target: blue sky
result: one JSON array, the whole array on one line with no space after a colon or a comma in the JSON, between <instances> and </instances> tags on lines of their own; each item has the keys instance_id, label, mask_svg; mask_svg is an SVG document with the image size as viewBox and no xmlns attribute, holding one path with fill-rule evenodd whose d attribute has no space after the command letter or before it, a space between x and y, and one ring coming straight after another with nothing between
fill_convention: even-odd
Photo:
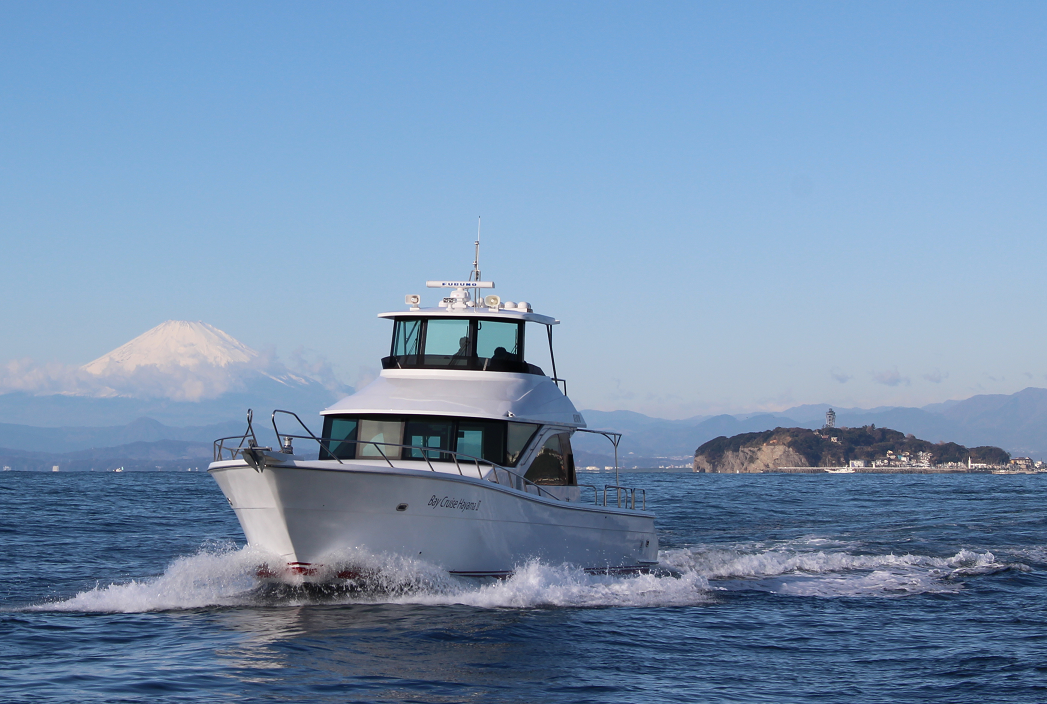
<instances>
[{"instance_id":1,"label":"blue sky","mask_svg":"<svg viewBox=\"0 0 1047 704\"><path fill-rule=\"evenodd\" d=\"M482 269L501 295L560 318L558 366L580 408L628 409L669 417L825 402L846 406L912 405L1047 385L1044 320L1047 8L1043 3L521 4L9 3L0 4L0 326L0 359L82 365L167 319L203 320L286 360L298 347L329 360L348 384L375 372L388 344L388 325L374 314L401 306L407 292L435 301L424 280L468 273L477 216L483 215Z\"/></svg>"}]
</instances>

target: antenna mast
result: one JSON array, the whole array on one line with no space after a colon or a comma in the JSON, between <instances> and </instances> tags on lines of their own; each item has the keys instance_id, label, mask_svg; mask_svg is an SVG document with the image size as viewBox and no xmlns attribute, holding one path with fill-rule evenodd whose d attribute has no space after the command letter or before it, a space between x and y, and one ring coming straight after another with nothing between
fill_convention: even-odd
<instances>
[{"instance_id":1,"label":"antenna mast","mask_svg":"<svg viewBox=\"0 0 1047 704\"><path fill-rule=\"evenodd\" d=\"M475 247L473 269L468 280L480 282L481 278L481 273L478 267L479 251L480 243L481 219L478 215L478 224L477 237L474 243ZM474 290L474 303L479 304L479 289Z\"/></svg>"}]
</instances>

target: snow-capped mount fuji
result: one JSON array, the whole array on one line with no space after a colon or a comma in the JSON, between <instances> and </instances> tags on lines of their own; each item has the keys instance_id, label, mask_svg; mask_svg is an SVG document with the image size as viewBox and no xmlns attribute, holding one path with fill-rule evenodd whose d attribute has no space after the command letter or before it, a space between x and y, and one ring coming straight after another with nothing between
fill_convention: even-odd
<instances>
[{"instance_id":1,"label":"snow-capped mount fuji","mask_svg":"<svg viewBox=\"0 0 1047 704\"><path fill-rule=\"evenodd\" d=\"M255 350L207 322L167 321L81 367L10 365L0 370L0 390L0 422L46 426L72 426L123 425L145 416L169 425L202 425L241 420L249 407L261 416L276 408L293 410L305 417L312 416L353 390L335 380L329 365L322 361L306 361L302 352L294 355L308 372L292 372L272 355Z\"/></svg>"},{"instance_id":2,"label":"snow-capped mount fuji","mask_svg":"<svg viewBox=\"0 0 1047 704\"><path fill-rule=\"evenodd\" d=\"M225 332L207 323L169 320L83 366L37 365L28 360L0 365L0 446L54 452L56 447L65 446L54 438L80 437L78 448L99 447L96 443L170 440L200 440L230 433L231 425L239 433L248 407L260 421L276 408L293 410L318 431L318 413L353 390L336 380L329 364L300 350L291 356L304 371L291 371L271 353L255 350ZM35 434L33 427L59 429L58 435ZM258 432L266 432L264 420L258 424Z\"/></svg>"},{"instance_id":3,"label":"snow-capped mount fuji","mask_svg":"<svg viewBox=\"0 0 1047 704\"><path fill-rule=\"evenodd\" d=\"M281 391L323 392L328 401L333 400L323 384L306 376L292 373L278 361L251 348L220 329L203 322L168 320L79 369L81 379L87 381L73 394L109 397L156 398L194 402L217 398L231 392L252 394L267 397L280 396Z\"/></svg>"},{"instance_id":4,"label":"snow-capped mount fuji","mask_svg":"<svg viewBox=\"0 0 1047 704\"><path fill-rule=\"evenodd\" d=\"M157 326L101 357L83 366L82 370L101 377L132 373L138 367L153 366L159 368L184 367L194 369L201 366L222 367L237 364L248 364L261 358L260 354L223 331L207 323L170 320Z\"/></svg>"}]
</instances>

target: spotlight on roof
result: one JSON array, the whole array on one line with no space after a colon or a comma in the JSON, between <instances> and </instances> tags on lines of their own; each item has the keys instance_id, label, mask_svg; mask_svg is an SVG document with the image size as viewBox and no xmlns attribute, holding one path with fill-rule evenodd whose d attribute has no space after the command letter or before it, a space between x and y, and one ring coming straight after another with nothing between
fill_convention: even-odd
<instances>
[{"instance_id":1,"label":"spotlight on roof","mask_svg":"<svg viewBox=\"0 0 1047 704\"><path fill-rule=\"evenodd\" d=\"M410 294L405 296L405 302L411 306L411 310L419 310L420 296L416 294Z\"/></svg>"}]
</instances>

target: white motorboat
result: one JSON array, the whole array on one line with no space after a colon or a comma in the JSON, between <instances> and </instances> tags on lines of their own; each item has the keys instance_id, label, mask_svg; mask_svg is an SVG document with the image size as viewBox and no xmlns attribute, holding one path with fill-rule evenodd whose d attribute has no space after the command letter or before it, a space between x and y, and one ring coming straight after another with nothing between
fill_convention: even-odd
<instances>
[{"instance_id":1,"label":"white motorboat","mask_svg":"<svg viewBox=\"0 0 1047 704\"><path fill-rule=\"evenodd\" d=\"M429 281L428 287L452 290L435 308L421 308L419 295L406 296L407 310L379 314L393 323L391 348L378 379L323 411L322 433L315 435L295 413L276 409L271 416L278 447L260 447L248 413L248 431L242 436L217 440L209 469L235 511L249 544L278 556L284 565L266 565L268 571L316 582L356 574L353 562L367 556L417 559L460 576L506 576L530 560L573 565L595 572L645 571L657 563L658 541L644 491L618 484L601 486L578 484L571 444L574 432L596 432L610 439L616 455L620 434L589 429L566 393L566 382L556 376L551 329L560 321L534 312L528 303L503 302L496 295L480 296L495 284L482 281L475 267L469 281ZM548 340L552 378L526 359L526 331L535 328Z\"/></svg>"}]
</instances>

